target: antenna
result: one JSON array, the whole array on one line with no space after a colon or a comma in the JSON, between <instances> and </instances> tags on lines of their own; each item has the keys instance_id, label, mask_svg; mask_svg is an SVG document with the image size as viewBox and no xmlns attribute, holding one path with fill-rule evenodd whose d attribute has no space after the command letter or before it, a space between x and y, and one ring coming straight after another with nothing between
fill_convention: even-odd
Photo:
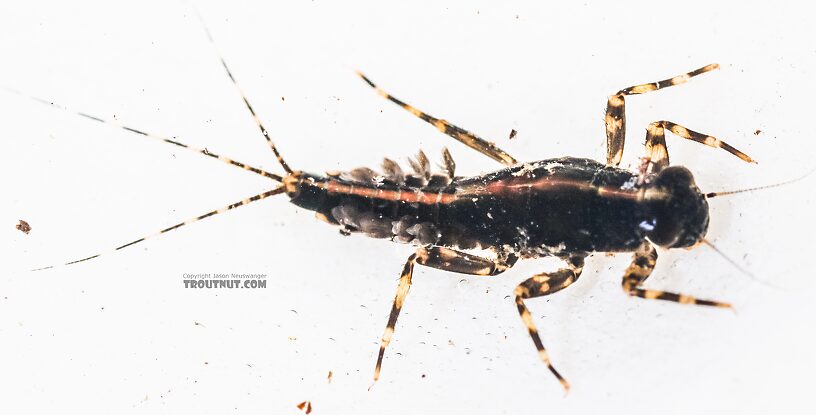
<instances>
[{"instance_id":1,"label":"antenna","mask_svg":"<svg viewBox=\"0 0 816 415\"><path fill-rule=\"evenodd\" d=\"M714 192L706 193L704 197L708 199L720 196L729 195L766 189L777 187L794 183L804 179L816 172L816 167L807 173L800 177L790 180L778 183L772 184L756 187L744 189L729 191Z\"/></svg>"},{"instance_id":2,"label":"antenna","mask_svg":"<svg viewBox=\"0 0 816 415\"><path fill-rule=\"evenodd\" d=\"M708 246L738 270L742 273L747 276L754 281L759 282L767 286L772 287L778 289L782 288L769 282L761 279L757 277L753 274L745 269L725 254L709 241L705 238L701 240L701 241Z\"/></svg>"}]
</instances>

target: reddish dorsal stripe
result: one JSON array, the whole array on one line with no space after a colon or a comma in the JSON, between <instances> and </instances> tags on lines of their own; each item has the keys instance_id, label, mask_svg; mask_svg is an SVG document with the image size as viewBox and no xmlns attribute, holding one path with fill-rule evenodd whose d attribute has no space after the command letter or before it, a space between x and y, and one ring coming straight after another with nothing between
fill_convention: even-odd
<instances>
[{"instance_id":1,"label":"reddish dorsal stripe","mask_svg":"<svg viewBox=\"0 0 816 415\"><path fill-rule=\"evenodd\" d=\"M581 191L594 192L601 196L616 198L632 199L636 200L641 197L640 192L636 189L628 190L624 190L614 187L592 185L586 182L566 179L561 179L550 177L542 177L532 180L521 178L514 178L509 180L499 181L487 185L485 189L486 193L498 194L517 191L521 189L556 190L567 188L572 188Z\"/></svg>"},{"instance_id":2,"label":"reddish dorsal stripe","mask_svg":"<svg viewBox=\"0 0 816 415\"><path fill-rule=\"evenodd\" d=\"M324 182L316 182L310 184L325 190L329 193L342 194L348 194L375 199L406 202L410 203L433 204L448 204L456 200L456 196L452 194L439 192L427 192L419 190L400 190L380 189L363 186L356 186L343 183L333 180L329 180Z\"/></svg>"},{"instance_id":3,"label":"reddish dorsal stripe","mask_svg":"<svg viewBox=\"0 0 816 415\"><path fill-rule=\"evenodd\" d=\"M464 189L458 194L438 192L428 192L416 189L407 189L395 190L374 188L363 185L353 185L330 179L326 181L316 182L304 182L304 184L311 185L322 189L330 193L356 195L361 197L384 200L426 204L449 204L463 197L470 197L489 194L499 195L505 193L511 193L523 189L552 190L568 188L573 188L580 191L594 192L605 197L631 199L636 200L642 197L641 193L637 190L623 190L615 187L595 186L580 181L559 179L545 177L532 180L521 178L516 178L490 183L483 187Z\"/></svg>"}]
</instances>

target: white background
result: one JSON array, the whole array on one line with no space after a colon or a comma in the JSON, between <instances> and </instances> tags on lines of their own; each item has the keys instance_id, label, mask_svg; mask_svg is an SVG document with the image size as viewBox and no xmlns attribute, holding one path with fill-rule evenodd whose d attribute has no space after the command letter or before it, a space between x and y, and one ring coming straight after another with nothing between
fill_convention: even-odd
<instances>
[{"instance_id":1,"label":"white background","mask_svg":"<svg viewBox=\"0 0 816 415\"><path fill-rule=\"evenodd\" d=\"M275 186L259 176L5 93L0 93L1 184L0 223L0 413L295 413L297 402L312 400L315 413L534 413L650 413L803 411L810 401L815 361L813 243L814 178L776 189L711 200L710 241L767 284L750 279L708 248L662 252L649 286L732 302L738 312L627 298L619 288L630 254L591 257L580 280L565 292L529 303L553 362L574 386L568 397L538 359L509 296L517 282L559 264L546 260L525 262L500 277L481 280L419 267L378 384L368 392L378 345L396 288L398 273L412 248L359 237L344 237L279 196L236 210L84 264L37 273L24 270L90 255ZM485 2L446 6L424 1L399 4L303 1L232 5L197 3L222 53L292 167L315 172L378 165L383 155L402 160L421 147L437 161L443 145L450 147L462 174L476 174L500 167L376 96L352 72L359 68L398 97L493 140L519 159L532 160L568 155L603 159L605 97L624 86L667 78L715 61L723 67L684 86L628 99L628 141L624 164L636 164L647 123L664 118L722 138L760 161L752 166L722 152L669 137L671 162L692 168L703 191L739 189L798 177L816 165L812 126L816 48L811 11L768 2L632 4L587 2L564 6ZM101 2L6 2L0 8L0 84L198 146L280 173L207 40L189 2L150 2L114 5ZM182 273L268 273L266 290L184 290ZM26 219L34 230L27 236L14 229L17 219Z\"/></svg>"}]
</instances>

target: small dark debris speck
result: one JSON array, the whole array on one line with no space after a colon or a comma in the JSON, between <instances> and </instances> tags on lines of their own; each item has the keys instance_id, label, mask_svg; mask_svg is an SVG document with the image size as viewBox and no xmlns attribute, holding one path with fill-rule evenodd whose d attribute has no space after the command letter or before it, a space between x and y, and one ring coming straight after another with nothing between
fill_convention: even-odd
<instances>
[{"instance_id":1,"label":"small dark debris speck","mask_svg":"<svg viewBox=\"0 0 816 415\"><path fill-rule=\"evenodd\" d=\"M31 226L25 221L21 219L16 226L16 230L17 229L26 234L28 234L31 230Z\"/></svg>"},{"instance_id":2,"label":"small dark debris speck","mask_svg":"<svg viewBox=\"0 0 816 415\"><path fill-rule=\"evenodd\" d=\"M509 135L509 139L511 139L511 140L516 137L517 133L518 132L514 129L511 129L511 131Z\"/></svg>"},{"instance_id":3,"label":"small dark debris speck","mask_svg":"<svg viewBox=\"0 0 816 415\"><path fill-rule=\"evenodd\" d=\"M310 414L312 410L312 405L310 401L304 401L297 405L297 408L304 412L306 414Z\"/></svg>"}]
</instances>

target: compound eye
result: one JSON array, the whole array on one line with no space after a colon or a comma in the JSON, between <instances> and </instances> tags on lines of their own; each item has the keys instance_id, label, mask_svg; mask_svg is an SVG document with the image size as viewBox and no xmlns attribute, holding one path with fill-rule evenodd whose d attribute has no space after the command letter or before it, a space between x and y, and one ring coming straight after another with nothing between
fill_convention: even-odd
<instances>
[{"instance_id":1,"label":"compound eye","mask_svg":"<svg viewBox=\"0 0 816 415\"><path fill-rule=\"evenodd\" d=\"M644 229L651 227L651 231L645 233L650 241L660 246L669 247L673 245L678 241L680 232L680 223L677 219L670 216L660 215L664 216L650 222L641 224L641 228Z\"/></svg>"},{"instance_id":2,"label":"compound eye","mask_svg":"<svg viewBox=\"0 0 816 415\"><path fill-rule=\"evenodd\" d=\"M694 185L694 178L691 172L683 166L671 166L660 172L658 176L658 180L662 186L670 187L674 187Z\"/></svg>"}]
</instances>

